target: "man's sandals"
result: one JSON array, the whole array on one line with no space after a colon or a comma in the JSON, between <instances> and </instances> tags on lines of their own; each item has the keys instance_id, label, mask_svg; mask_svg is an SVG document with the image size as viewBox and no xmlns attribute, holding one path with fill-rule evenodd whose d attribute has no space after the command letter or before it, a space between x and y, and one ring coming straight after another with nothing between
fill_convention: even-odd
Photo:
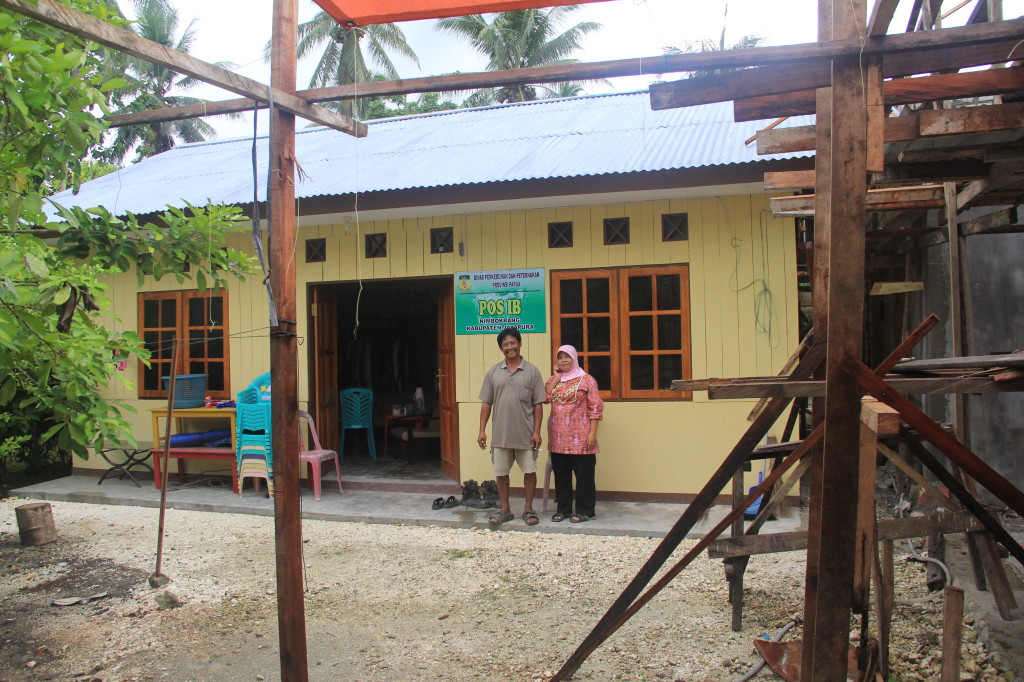
<instances>
[{"instance_id":1,"label":"man's sandals","mask_svg":"<svg viewBox=\"0 0 1024 682\"><path fill-rule=\"evenodd\" d=\"M489 523L493 525L499 525L507 521L513 520L515 518L513 513L509 512L505 512L499 509L499 510L493 513L489 519Z\"/></svg>"},{"instance_id":2,"label":"man's sandals","mask_svg":"<svg viewBox=\"0 0 1024 682\"><path fill-rule=\"evenodd\" d=\"M527 526L533 526L539 524L539 518L534 510L524 510L522 517Z\"/></svg>"}]
</instances>

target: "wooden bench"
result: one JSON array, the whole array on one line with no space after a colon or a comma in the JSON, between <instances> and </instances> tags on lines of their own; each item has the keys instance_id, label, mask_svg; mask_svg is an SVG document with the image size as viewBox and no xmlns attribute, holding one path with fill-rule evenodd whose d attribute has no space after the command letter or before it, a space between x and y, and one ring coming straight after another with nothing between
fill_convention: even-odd
<instances>
[{"instance_id":1,"label":"wooden bench","mask_svg":"<svg viewBox=\"0 0 1024 682\"><path fill-rule=\"evenodd\" d=\"M171 447L168 453L169 458L177 459L178 475L184 475L184 468L182 460L189 459L207 459L229 461L231 466L232 489L234 493L239 493L236 453L233 447ZM154 474L155 487L160 490L162 481L161 468L164 450L155 448L151 450L153 454Z\"/></svg>"}]
</instances>

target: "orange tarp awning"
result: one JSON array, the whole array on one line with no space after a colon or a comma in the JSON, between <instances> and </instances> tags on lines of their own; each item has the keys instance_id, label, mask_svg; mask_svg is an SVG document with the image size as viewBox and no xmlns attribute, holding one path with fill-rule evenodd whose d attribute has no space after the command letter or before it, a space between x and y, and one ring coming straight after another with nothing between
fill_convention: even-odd
<instances>
[{"instance_id":1,"label":"orange tarp awning","mask_svg":"<svg viewBox=\"0 0 1024 682\"><path fill-rule=\"evenodd\" d=\"M602 0L313 0L323 9L342 25L347 26L385 23L527 9L560 5L577 4Z\"/></svg>"}]
</instances>

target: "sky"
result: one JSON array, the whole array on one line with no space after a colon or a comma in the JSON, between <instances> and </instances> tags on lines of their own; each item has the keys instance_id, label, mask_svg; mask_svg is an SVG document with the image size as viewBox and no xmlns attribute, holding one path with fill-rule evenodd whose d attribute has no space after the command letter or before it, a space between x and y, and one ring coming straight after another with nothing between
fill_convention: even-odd
<instances>
[{"instance_id":1,"label":"sky","mask_svg":"<svg viewBox=\"0 0 1024 682\"><path fill-rule=\"evenodd\" d=\"M609 0L584 4L572 21L595 21L604 27L588 36L578 57L582 62L589 62L661 55L663 46L696 43L706 38L718 43L724 23L726 45L750 34L764 37L764 45L782 45L815 42L817 0L788 0L775 3L764 0ZM194 18L197 37L191 55L209 62L228 61L238 64L237 72L264 83L270 83L270 65L262 59L262 49L271 36L273 0L247 0L243 3L212 0L170 0L179 11L183 26ZM400 22L409 44L418 55L420 64L395 59L400 76L406 78L485 70L483 58L456 39L433 29L435 21ZM240 119L234 120L221 116L207 119L217 130L220 139L252 135L251 113ZM611 86L594 85L586 89L590 93L643 90L654 78L645 76L611 79ZM233 94L205 84L188 93L211 101L235 98ZM306 88L316 59L309 57L298 64L299 89ZM1004 0L1004 18L1014 18L1024 13L1024 0ZM311 0L299 0L299 22L311 19L320 8ZM964 23L974 2L954 13L943 24L949 26ZM904 30L910 0L902 1L892 25ZM129 0L120 0L125 11L130 13ZM265 116L261 116L261 132L265 131ZM951 7L960 4L947 0L944 4Z\"/></svg>"}]
</instances>

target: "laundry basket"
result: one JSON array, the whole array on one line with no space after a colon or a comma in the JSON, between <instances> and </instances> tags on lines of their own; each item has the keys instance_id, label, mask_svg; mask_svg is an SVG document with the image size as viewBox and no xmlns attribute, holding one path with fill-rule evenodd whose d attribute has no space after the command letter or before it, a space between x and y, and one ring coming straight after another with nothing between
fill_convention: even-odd
<instances>
[{"instance_id":1,"label":"laundry basket","mask_svg":"<svg viewBox=\"0 0 1024 682\"><path fill-rule=\"evenodd\" d=\"M178 409L200 407L204 406L207 380L207 374L184 374L175 376L174 398L173 407ZM170 376L162 377L165 390L169 390L170 382Z\"/></svg>"}]
</instances>

